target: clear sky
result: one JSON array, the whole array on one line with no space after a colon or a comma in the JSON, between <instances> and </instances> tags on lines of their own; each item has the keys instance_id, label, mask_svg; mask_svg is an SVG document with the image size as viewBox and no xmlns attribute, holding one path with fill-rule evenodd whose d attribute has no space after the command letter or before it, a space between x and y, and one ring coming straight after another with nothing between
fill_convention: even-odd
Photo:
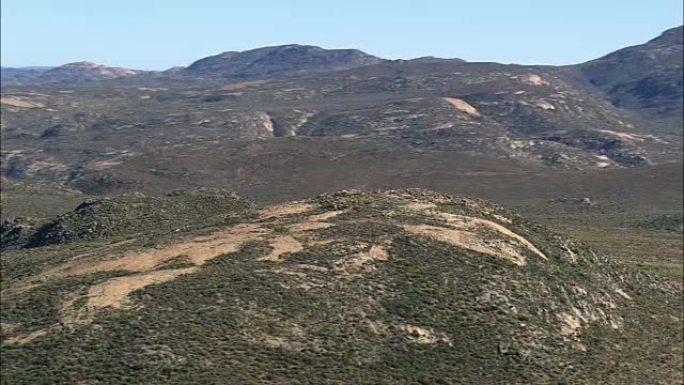
<instances>
[{"instance_id":1,"label":"clear sky","mask_svg":"<svg viewBox=\"0 0 684 385\"><path fill-rule=\"evenodd\" d=\"M173 66L186 65L199 58L229 50L243 50L263 46L295 43L317 45L327 48L357 48L385 58L410 58L429 55L441 57L459 57L471 61L495 61L508 63L567 64L585 61L625 46L645 42L668 28L681 25L684 11L681 0L447 0L394 1L352 0L339 1L309 0L243 0L237 1L195 0L1 0L1 60L3 66L57 65L68 62L86 60L111 65L143 69L165 69Z\"/></svg>"}]
</instances>

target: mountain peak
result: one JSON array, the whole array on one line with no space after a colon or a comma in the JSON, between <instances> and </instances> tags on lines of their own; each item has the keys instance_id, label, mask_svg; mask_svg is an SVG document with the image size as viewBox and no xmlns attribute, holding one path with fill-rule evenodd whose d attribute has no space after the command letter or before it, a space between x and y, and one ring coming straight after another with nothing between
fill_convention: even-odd
<instances>
[{"instance_id":1,"label":"mountain peak","mask_svg":"<svg viewBox=\"0 0 684 385\"><path fill-rule=\"evenodd\" d=\"M667 30L657 37L649 41L648 44L655 43L667 44L680 45L684 44L684 26L679 26Z\"/></svg>"},{"instance_id":2,"label":"mountain peak","mask_svg":"<svg viewBox=\"0 0 684 385\"><path fill-rule=\"evenodd\" d=\"M614 105L624 108L636 108L658 115L671 117L678 119L682 115L683 85L681 80L684 63L684 28L680 26L665 31L659 36L643 44L627 47L608 54L600 58L581 64L580 68L589 81L606 92Z\"/></svg>"},{"instance_id":3,"label":"mountain peak","mask_svg":"<svg viewBox=\"0 0 684 385\"><path fill-rule=\"evenodd\" d=\"M91 69L99 67L103 67L103 66L93 62L87 61L77 61L79 62L74 62L66 63L58 67L67 68L76 68L87 69Z\"/></svg>"},{"instance_id":4,"label":"mountain peak","mask_svg":"<svg viewBox=\"0 0 684 385\"><path fill-rule=\"evenodd\" d=\"M97 77L110 78L133 75L141 73L143 71L120 67L112 67L88 61L81 61L77 62L73 62L64 64L47 71L45 75L54 74L62 74L78 75L79 73L93 75Z\"/></svg>"},{"instance_id":5,"label":"mountain peak","mask_svg":"<svg viewBox=\"0 0 684 385\"><path fill-rule=\"evenodd\" d=\"M232 78L257 77L280 75L289 75L306 72L321 72L348 69L379 63L382 59L359 50L353 49L327 49L310 45L288 44L287 45L269 46L243 51L227 51L217 55L204 58L193 63L186 69L189 73L207 76L216 76Z\"/></svg>"}]
</instances>

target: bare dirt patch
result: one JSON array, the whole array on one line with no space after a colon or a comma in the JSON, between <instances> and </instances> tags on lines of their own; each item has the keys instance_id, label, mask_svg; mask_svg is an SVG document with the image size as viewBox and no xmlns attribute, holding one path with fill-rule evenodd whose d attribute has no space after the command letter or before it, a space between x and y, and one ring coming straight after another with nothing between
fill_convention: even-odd
<instances>
[{"instance_id":1,"label":"bare dirt patch","mask_svg":"<svg viewBox=\"0 0 684 385\"><path fill-rule=\"evenodd\" d=\"M47 334L47 329L41 329L27 334L22 334L10 337L5 340L4 343L18 345L22 345L30 342L38 338Z\"/></svg>"},{"instance_id":2,"label":"bare dirt patch","mask_svg":"<svg viewBox=\"0 0 684 385\"><path fill-rule=\"evenodd\" d=\"M89 289L88 296L88 306L98 308L104 308L108 307L117 308L122 308L128 303L128 295L132 292L153 284L162 283L172 280L181 275L191 273L197 270L196 266L188 268L156 271L142 274L114 278L93 286Z\"/></svg>"},{"instance_id":3,"label":"bare dirt patch","mask_svg":"<svg viewBox=\"0 0 684 385\"><path fill-rule=\"evenodd\" d=\"M114 167L123 163L123 160L119 159L109 159L105 160L102 160L94 161L89 164L88 168L92 170L99 171L108 169Z\"/></svg>"},{"instance_id":4,"label":"bare dirt patch","mask_svg":"<svg viewBox=\"0 0 684 385\"><path fill-rule=\"evenodd\" d=\"M108 259L87 261L79 260L60 266L43 274L42 278L47 278L84 275L100 272L121 270L135 272L141 272L150 270L174 257L185 255L196 265L200 265L220 255L238 251L242 244L265 237L270 232L256 224L242 224L215 232L209 235L196 237L184 242L175 243L156 249L150 249L127 252L120 256Z\"/></svg>"},{"instance_id":5,"label":"bare dirt patch","mask_svg":"<svg viewBox=\"0 0 684 385\"><path fill-rule=\"evenodd\" d=\"M619 132L611 130L606 129L602 129L597 131L612 135L617 137L621 139L634 141L643 142L644 138L639 135L623 132Z\"/></svg>"},{"instance_id":6,"label":"bare dirt patch","mask_svg":"<svg viewBox=\"0 0 684 385\"><path fill-rule=\"evenodd\" d=\"M402 206L402 208L412 211L424 211L434 209L438 208L437 207L437 205L433 203L423 202L412 202L410 203Z\"/></svg>"},{"instance_id":7,"label":"bare dirt patch","mask_svg":"<svg viewBox=\"0 0 684 385\"><path fill-rule=\"evenodd\" d=\"M343 210L339 210L337 211L332 211L319 214L312 215L308 217L303 221L294 224L289 226L288 229L293 232L304 232L318 229L327 228L334 225L325 221L333 218L343 213Z\"/></svg>"},{"instance_id":8,"label":"bare dirt patch","mask_svg":"<svg viewBox=\"0 0 684 385\"><path fill-rule=\"evenodd\" d=\"M443 99L457 109L470 115L474 117L479 117L481 116L477 109L465 101L461 99L449 97L443 97Z\"/></svg>"},{"instance_id":9,"label":"bare dirt patch","mask_svg":"<svg viewBox=\"0 0 684 385\"><path fill-rule=\"evenodd\" d=\"M308 203L300 202L293 202L274 206L261 210L257 213L263 218L266 219L275 218L279 218L284 216L298 214L314 210L316 206Z\"/></svg>"},{"instance_id":10,"label":"bare dirt patch","mask_svg":"<svg viewBox=\"0 0 684 385\"><path fill-rule=\"evenodd\" d=\"M451 340L443 333L439 333L429 329L417 326L409 325L399 325L394 328L400 332L406 335L410 342L422 345L434 345L438 343L445 343L451 346L452 344Z\"/></svg>"},{"instance_id":11,"label":"bare dirt patch","mask_svg":"<svg viewBox=\"0 0 684 385\"><path fill-rule=\"evenodd\" d=\"M583 324L583 320L580 316L576 314L572 314L564 312L558 316L562 323L561 328L561 334L564 336L572 336L578 334Z\"/></svg>"},{"instance_id":12,"label":"bare dirt patch","mask_svg":"<svg viewBox=\"0 0 684 385\"><path fill-rule=\"evenodd\" d=\"M176 255L187 255L190 260L197 265L201 265L214 258L221 255L238 251L243 244L247 242L262 239L270 234L270 231L255 224L242 224L221 231L213 234L210 239L202 238L197 238L189 245L185 245L187 252Z\"/></svg>"},{"instance_id":13,"label":"bare dirt patch","mask_svg":"<svg viewBox=\"0 0 684 385\"><path fill-rule=\"evenodd\" d=\"M482 227L490 229L500 233L510 238L514 239L526 248L543 259L548 261L548 257L538 249L529 241L523 237L507 228L495 222L480 218L470 217L446 213L438 213L437 215L451 225L462 226L468 229L477 229L478 227Z\"/></svg>"},{"instance_id":14,"label":"bare dirt patch","mask_svg":"<svg viewBox=\"0 0 684 385\"><path fill-rule=\"evenodd\" d=\"M71 293L66 295L64 299L63 299L59 308L59 319L61 320L61 324L69 327L77 325L87 325L93 322L94 316L92 309L85 306L77 306L77 301L83 297L75 293Z\"/></svg>"},{"instance_id":15,"label":"bare dirt patch","mask_svg":"<svg viewBox=\"0 0 684 385\"><path fill-rule=\"evenodd\" d=\"M630 300L634 299L628 294L621 289L617 288L619 289L615 289L615 292L619 295L625 299Z\"/></svg>"},{"instance_id":16,"label":"bare dirt patch","mask_svg":"<svg viewBox=\"0 0 684 385\"><path fill-rule=\"evenodd\" d=\"M530 74L522 80L525 82L525 83L536 86L549 85L549 83L540 76L536 74Z\"/></svg>"},{"instance_id":17,"label":"bare dirt patch","mask_svg":"<svg viewBox=\"0 0 684 385\"><path fill-rule=\"evenodd\" d=\"M288 229L293 232L305 232L335 226L331 223L321 222L313 222L305 221L307 222L302 222L294 224L289 226Z\"/></svg>"},{"instance_id":18,"label":"bare dirt patch","mask_svg":"<svg viewBox=\"0 0 684 385\"><path fill-rule=\"evenodd\" d=\"M276 237L270 240L269 245L273 250L267 255L263 257L258 258L258 260L263 261L278 261L283 254L297 252L303 250L304 248L303 244L297 240L290 236L282 236Z\"/></svg>"},{"instance_id":19,"label":"bare dirt patch","mask_svg":"<svg viewBox=\"0 0 684 385\"><path fill-rule=\"evenodd\" d=\"M541 100L534 103L535 106L544 110L555 110L556 108L554 105L546 101L542 100Z\"/></svg>"},{"instance_id":20,"label":"bare dirt patch","mask_svg":"<svg viewBox=\"0 0 684 385\"><path fill-rule=\"evenodd\" d=\"M502 242L493 243L491 239L485 238L475 233L457 229L427 225L404 225L403 228L408 232L412 234L425 235L450 244L484 254L506 259L515 264L520 266L526 263L525 257L518 252L512 247Z\"/></svg>"},{"instance_id":21,"label":"bare dirt patch","mask_svg":"<svg viewBox=\"0 0 684 385\"><path fill-rule=\"evenodd\" d=\"M465 230L452 228L427 225L404 225L403 228L408 232L412 234L425 235L453 245L496 257L505 259L517 265L521 266L526 264L526 258L521 252L521 247L515 243L511 242L511 238L506 238L494 239L490 236Z\"/></svg>"},{"instance_id":22,"label":"bare dirt patch","mask_svg":"<svg viewBox=\"0 0 684 385\"><path fill-rule=\"evenodd\" d=\"M346 211L342 210L338 210L336 211L332 211L326 212L319 214L312 215L307 218L307 221L313 221L315 222L326 221L330 219L334 218L340 215Z\"/></svg>"},{"instance_id":23,"label":"bare dirt patch","mask_svg":"<svg viewBox=\"0 0 684 385\"><path fill-rule=\"evenodd\" d=\"M388 329L386 325L380 322L368 320L365 320L365 325L370 332L376 335L384 335L388 334Z\"/></svg>"},{"instance_id":24,"label":"bare dirt patch","mask_svg":"<svg viewBox=\"0 0 684 385\"><path fill-rule=\"evenodd\" d=\"M3 104L15 107L24 108L43 108L46 106L39 102L28 99L25 99L13 97L4 97L0 99L0 104Z\"/></svg>"}]
</instances>

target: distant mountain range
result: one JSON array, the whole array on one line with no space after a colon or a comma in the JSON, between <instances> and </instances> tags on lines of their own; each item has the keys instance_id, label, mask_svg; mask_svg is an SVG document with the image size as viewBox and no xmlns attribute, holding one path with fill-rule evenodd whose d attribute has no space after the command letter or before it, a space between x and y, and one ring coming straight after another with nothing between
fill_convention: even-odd
<instances>
[{"instance_id":1,"label":"distant mountain range","mask_svg":"<svg viewBox=\"0 0 684 385\"><path fill-rule=\"evenodd\" d=\"M67 83L69 84L108 79L112 79L126 77L140 74L146 72L144 71L118 67L111 67L90 62L84 61L69 63L55 67L25 67L19 68L1 67L1 74L3 85L31 85L62 84Z\"/></svg>"},{"instance_id":2,"label":"distant mountain range","mask_svg":"<svg viewBox=\"0 0 684 385\"><path fill-rule=\"evenodd\" d=\"M250 80L345 70L394 62L405 62L427 64L465 62L460 59L440 59L431 57L394 61L383 59L355 49L326 49L314 46L293 44L280 46L264 47L240 52L230 51L197 60L187 67L177 67L164 71L146 71L101 65L89 62L75 62L56 67L24 67L20 68L2 67L0 72L3 86L64 84L69 85L94 81L117 79L128 82L143 83L151 79L172 81L176 80L189 81L207 79L233 79ZM625 48L589 62L562 67L579 73L593 85L602 90L615 106L644 112L651 116L663 116L670 118L681 116L684 91L684 82L682 78L683 58L683 26L666 30L658 37L644 44Z\"/></svg>"},{"instance_id":3,"label":"distant mountain range","mask_svg":"<svg viewBox=\"0 0 684 385\"><path fill-rule=\"evenodd\" d=\"M564 66L509 65L427 57L410 60L386 60L355 50L329 50L313 46L291 45L261 48L242 52L227 52L164 71L139 71L80 62L52 68L2 69L2 176L55 182L89 192L128 191L143 186L225 184L270 186L274 179L291 172L290 165L282 169L268 154L279 153L292 164L301 164L303 176L317 168L336 167L340 158L352 162L346 170L358 168L348 151L372 155L372 163L397 165L391 154L403 153L402 159L427 152L437 157L458 157L469 154L528 167L574 170L625 168L682 161L682 27L677 27L644 44L629 47L583 64ZM158 171L174 165L173 169L206 170L179 175ZM264 153L240 146L241 142L259 143ZM184 147L185 155L164 151L170 145ZM319 146L328 146L328 152L308 154ZM297 141L265 140L297 136ZM224 169L241 169L238 173L222 174ZM420 165L428 167L428 158L421 156ZM265 169L251 169L261 162Z\"/></svg>"},{"instance_id":4,"label":"distant mountain range","mask_svg":"<svg viewBox=\"0 0 684 385\"><path fill-rule=\"evenodd\" d=\"M150 75L155 77L236 78L250 79L269 76L288 75L310 72L320 72L342 70L380 63L385 60L354 49L325 49L314 46L294 44L260 48L239 52L230 51L198 60L186 68L175 67L165 71L146 71L100 65L89 62L78 62L65 64L57 67L26 67L20 68L2 67L2 80L4 84L19 85L36 85L66 83L80 83L89 81L122 78L140 75Z\"/></svg>"}]
</instances>

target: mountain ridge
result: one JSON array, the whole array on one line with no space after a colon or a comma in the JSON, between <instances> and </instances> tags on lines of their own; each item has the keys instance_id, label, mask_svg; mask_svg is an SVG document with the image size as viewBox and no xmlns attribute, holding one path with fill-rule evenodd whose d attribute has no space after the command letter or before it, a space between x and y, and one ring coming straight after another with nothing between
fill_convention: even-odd
<instances>
[{"instance_id":1,"label":"mountain ridge","mask_svg":"<svg viewBox=\"0 0 684 385\"><path fill-rule=\"evenodd\" d=\"M328 49L313 45L285 44L261 47L240 51L228 51L198 59L186 67L175 67L161 71L144 71L100 65L76 66L71 63L38 71L19 68L3 67L3 81L8 84L47 84L73 81L84 82L130 77L144 79L151 77L156 79L180 77L186 80L194 78L228 78L249 80L259 78L345 70L388 62L434 62L447 61L466 62L461 59L447 59L428 56L409 59L387 60L356 49ZM543 66L561 68L577 68L591 83L605 91L616 105L631 107L640 103L630 100L648 91L649 87L658 87L675 96L682 84L672 84L672 72L681 70L681 51L683 26L669 29L645 43L616 50L601 57L582 63L560 66ZM661 56L659 61L668 60L667 74L655 73L645 77L640 84L632 85L632 90L622 91L630 96L619 96L616 89L630 86L607 78L619 77L625 69L616 70L620 60L646 62L639 64L639 68L654 72L650 67L656 54ZM667 115L672 116L679 112L676 100L668 106ZM66 69L83 70L82 74ZM645 48L648 52L638 53ZM663 76L671 77L663 80Z\"/></svg>"},{"instance_id":2,"label":"mountain ridge","mask_svg":"<svg viewBox=\"0 0 684 385\"><path fill-rule=\"evenodd\" d=\"M619 107L635 110L651 116L662 116L672 119L681 118L684 108L684 74L684 27L680 26L665 31L657 37L643 44L628 47L615 51L597 59L576 66L591 83L606 93L612 103Z\"/></svg>"},{"instance_id":3,"label":"mountain ridge","mask_svg":"<svg viewBox=\"0 0 684 385\"><path fill-rule=\"evenodd\" d=\"M300 162L295 148L303 143L331 143L330 161L344 155L343 142L353 140L356 150L394 148L410 157L425 151L480 155L534 168L541 166L557 170L590 170L640 167L681 161L682 120L667 110L677 100L668 91L650 101L666 111L646 111L638 106L617 106L602 88L586 79L578 67L530 66L467 62L457 59L380 60L372 56L373 64L356 66L357 50L351 53L353 69L303 71L291 65L323 53L313 64L327 68L339 57L321 48L288 44L243 52L229 52L195 62L190 68L212 76L187 76L188 68L176 68L165 73L144 73L104 80L39 88L3 87L2 176L15 179L42 179L90 192L126 191L149 179L174 183L163 173L152 174L147 164L161 161L159 150L171 142L181 142L198 163L222 168L220 157L204 158L239 146L238 141L270 140L261 145L292 154L293 163ZM674 29L649 44L675 51L682 49ZM99 70L99 65L78 63L50 71ZM676 82L681 73L666 63L665 82ZM262 157L261 153L247 151L234 162ZM271 75L238 77L242 70ZM299 142L270 142L279 138L302 138ZM216 179L211 175L196 183L216 183ZM627 72L625 76L637 83L644 80ZM172 155L161 163L181 162ZM279 56L292 59L284 68ZM224 180L239 180L237 175L224 175ZM638 45L636 56L646 56ZM222 68L227 69L224 75L214 76ZM279 167L267 162L267 168ZM137 178L129 176L136 169Z\"/></svg>"}]
</instances>

